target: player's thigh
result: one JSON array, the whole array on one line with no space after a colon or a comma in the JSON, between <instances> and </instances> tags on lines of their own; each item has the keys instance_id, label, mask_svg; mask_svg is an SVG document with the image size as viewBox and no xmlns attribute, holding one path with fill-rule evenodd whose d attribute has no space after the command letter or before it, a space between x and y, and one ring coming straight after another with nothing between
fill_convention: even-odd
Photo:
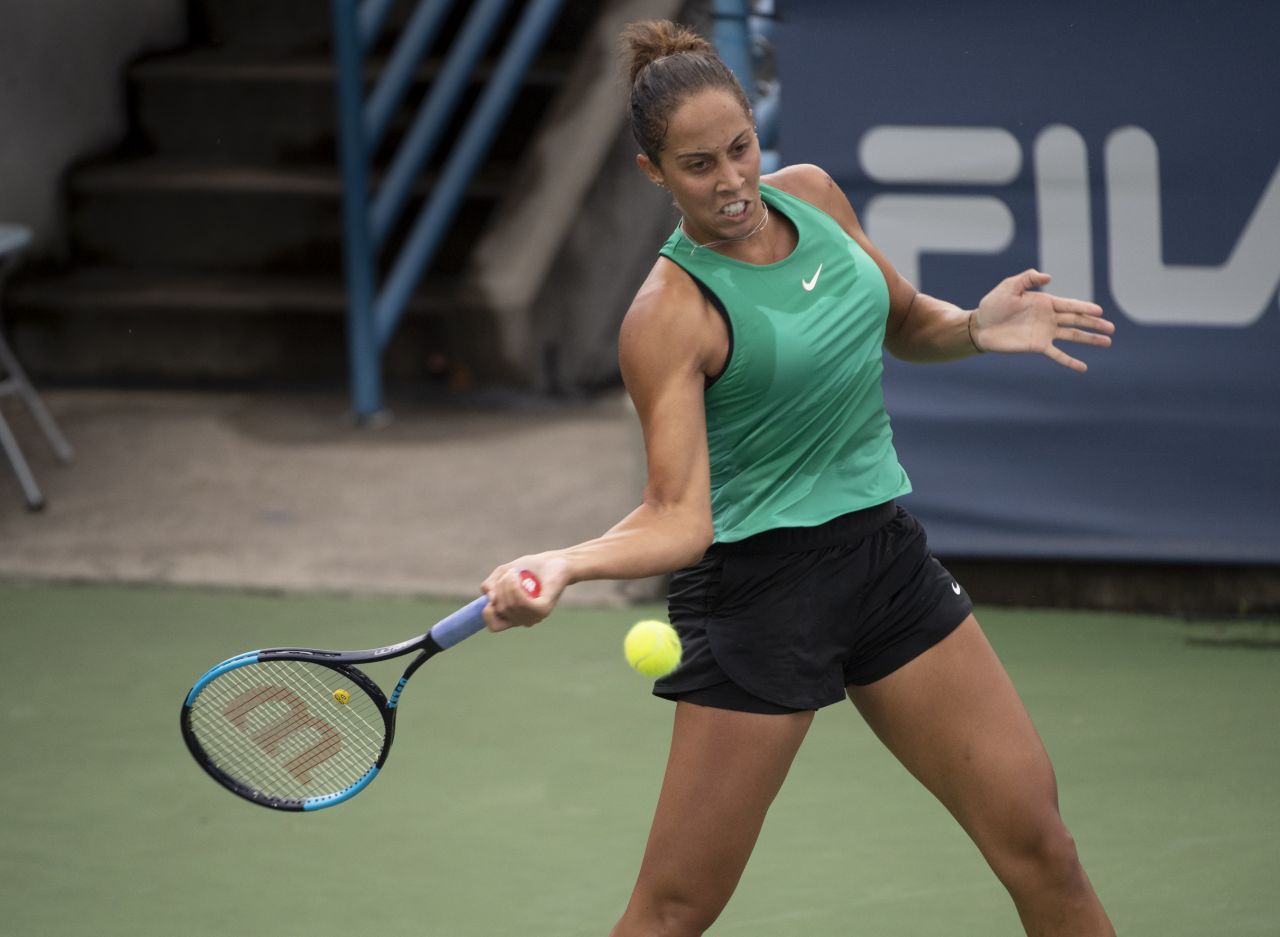
<instances>
[{"instance_id":1,"label":"player's thigh","mask_svg":"<svg viewBox=\"0 0 1280 937\"><path fill-rule=\"evenodd\" d=\"M716 914L731 895L757 839L769 807L780 788L814 717L812 710L773 716L682 703L677 704L671 751L637 887L636 900L691 901Z\"/></svg>"},{"instance_id":2,"label":"player's thigh","mask_svg":"<svg viewBox=\"0 0 1280 937\"><path fill-rule=\"evenodd\" d=\"M1058 821L1056 780L1047 753L1016 690L972 614L950 636L892 674L870 685L849 687L849 696L870 726L905 767L932 791L984 848L1019 847L1018 839L1038 837Z\"/></svg>"}]
</instances>

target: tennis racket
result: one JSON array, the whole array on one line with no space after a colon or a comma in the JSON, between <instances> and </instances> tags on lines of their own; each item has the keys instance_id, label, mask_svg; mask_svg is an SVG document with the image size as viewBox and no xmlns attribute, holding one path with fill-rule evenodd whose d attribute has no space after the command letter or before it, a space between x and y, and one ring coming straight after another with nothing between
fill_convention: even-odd
<instances>
[{"instance_id":1,"label":"tennis racket","mask_svg":"<svg viewBox=\"0 0 1280 937\"><path fill-rule=\"evenodd\" d=\"M301 648L262 649L237 655L208 670L192 687L181 706L181 732L196 762L218 783L247 800L276 810L311 811L340 804L366 788L384 766L393 740L398 702L407 682L425 661L483 629L487 597L481 597L445 618L422 635L394 645L369 650L337 651ZM392 659L416 652L388 699L379 686L355 665ZM519 583L533 597L540 595L541 585L533 574L523 570Z\"/></svg>"}]
</instances>

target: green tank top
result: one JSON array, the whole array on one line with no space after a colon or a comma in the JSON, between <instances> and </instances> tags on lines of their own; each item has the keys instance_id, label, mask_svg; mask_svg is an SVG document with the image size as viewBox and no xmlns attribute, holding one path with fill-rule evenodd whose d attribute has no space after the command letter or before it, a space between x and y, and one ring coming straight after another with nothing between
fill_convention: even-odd
<instances>
[{"instance_id":1,"label":"green tank top","mask_svg":"<svg viewBox=\"0 0 1280 937\"><path fill-rule=\"evenodd\" d=\"M733 542L776 527L813 527L846 513L886 502L912 490L896 455L882 393L882 347L889 304L887 284L875 263L827 213L781 190L761 184L761 195L771 210L786 216L798 230L798 244L790 256L770 265L753 265L699 248L678 227L660 250L717 298L730 330L729 361L705 393L715 542Z\"/></svg>"}]
</instances>

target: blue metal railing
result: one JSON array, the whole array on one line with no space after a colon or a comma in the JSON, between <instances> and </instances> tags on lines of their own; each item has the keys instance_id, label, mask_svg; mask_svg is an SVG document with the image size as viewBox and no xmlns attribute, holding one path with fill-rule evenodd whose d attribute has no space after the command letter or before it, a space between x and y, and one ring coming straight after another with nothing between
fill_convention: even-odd
<instances>
[{"instance_id":1,"label":"blue metal railing","mask_svg":"<svg viewBox=\"0 0 1280 937\"><path fill-rule=\"evenodd\" d=\"M348 361L354 412L359 421L373 420L383 409L381 359L423 274L427 270L528 69L561 5L563 0L527 0L494 70L447 157L437 181L411 227L383 282L379 282L379 262L389 234L403 215L417 179L438 148L446 128L512 0L475 0L466 4L467 14L433 83L396 150L381 183L374 189L371 162L423 60L456 0L418 0L376 84L366 94L364 68L368 52L379 35L394 0L331 0L339 103L339 144L343 178L344 261L347 291Z\"/></svg>"},{"instance_id":2,"label":"blue metal railing","mask_svg":"<svg viewBox=\"0 0 1280 937\"><path fill-rule=\"evenodd\" d=\"M353 409L358 421L371 421L383 410L382 357L422 276L426 272L530 65L562 4L562 0L525 0L520 17L426 200L384 278L379 278L380 261L390 234L401 219L417 179L436 151L480 60L511 5L511 0L464 0L466 15L432 84L376 188L371 164L414 79L457 0L419 0L407 21L377 82L366 91L365 62L396 0L331 0L339 109L339 145L343 179L344 260L347 295L347 345ZM763 148L762 171L778 168L775 142L778 84L758 66L767 52L773 0L713 0L714 42L720 55L739 77L753 102Z\"/></svg>"}]
</instances>

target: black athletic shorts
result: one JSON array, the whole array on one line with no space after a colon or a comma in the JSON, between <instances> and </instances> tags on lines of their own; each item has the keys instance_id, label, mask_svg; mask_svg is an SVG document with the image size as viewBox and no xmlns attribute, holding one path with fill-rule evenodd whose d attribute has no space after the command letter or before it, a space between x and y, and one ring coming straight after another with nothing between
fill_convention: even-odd
<instances>
[{"instance_id":1,"label":"black athletic shorts","mask_svg":"<svg viewBox=\"0 0 1280 937\"><path fill-rule=\"evenodd\" d=\"M772 530L738 542L712 545L700 562L672 575L668 596L669 616L683 643L682 663L676 671L656 682L653 693L664 698L751 712L782 713L816 709L844 699L847 685L866 685L885 677L946 637L971 613L972 603L964 590L930 552L924 530L908 512L893 502L845 515L816 527Z\"/></svg>"}]
</instances>

